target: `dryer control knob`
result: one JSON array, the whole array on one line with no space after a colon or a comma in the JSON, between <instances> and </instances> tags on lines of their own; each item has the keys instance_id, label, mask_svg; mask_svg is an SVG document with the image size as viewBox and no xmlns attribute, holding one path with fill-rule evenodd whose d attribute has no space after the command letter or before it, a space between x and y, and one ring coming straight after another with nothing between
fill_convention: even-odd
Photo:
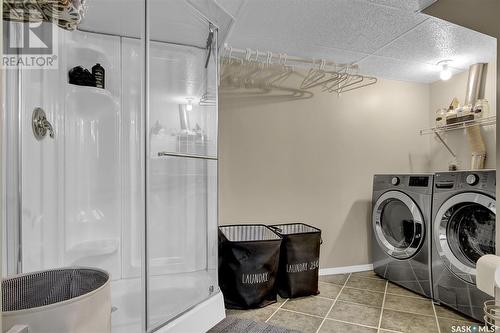
<instances>
[{"instance_id":1,"label":"dryer control knob","mask_svg":"<svg viewBox=\"0 0 500 333\"><path fill-rule=\"evenodd\" d=\"M475 174L469 174L466 178L466 180L467 184L472 185L476 185L479 181L479 177Z\"/></svg>"},{"instance_id":2,"label":"dryer control knob","mask_svg":"<svg viewBox=\"0 0 500 333\"><path fill-rule=\"evenodd\" d=\"M400 179L397 177L393 177L391 180L392 185L396 186L397 185L400 183Z\"/></svg>"}]
</instances>

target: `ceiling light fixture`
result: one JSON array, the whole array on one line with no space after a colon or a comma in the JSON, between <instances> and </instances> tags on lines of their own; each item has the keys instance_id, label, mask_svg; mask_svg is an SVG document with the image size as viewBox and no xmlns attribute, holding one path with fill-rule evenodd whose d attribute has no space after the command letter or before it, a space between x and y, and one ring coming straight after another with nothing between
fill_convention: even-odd
<instances>
[{"instance_id":1,"label":"ceiling light fixture","mask_svg":"<svg viewBox=\"0 0 500 333\"><path fill-rule=\"evenodd\" d=\"M437 63L441 67L440 78L441 80L445 81L449 80L452 76L452 73L450 69L448 64L449 60L444 60Z\"/></svg>"},{"instance_id":2,"label":"ceiling light fixture","mask_svg":"<svg viewBox=\"0 0 500 333\"><path fill-rule=\"evenodd\" d=\"M186 109L187 111L191 111L193 109L192 100L193 99L187 99L188 103L187 102Z\"/></svg>"}]
</instances>

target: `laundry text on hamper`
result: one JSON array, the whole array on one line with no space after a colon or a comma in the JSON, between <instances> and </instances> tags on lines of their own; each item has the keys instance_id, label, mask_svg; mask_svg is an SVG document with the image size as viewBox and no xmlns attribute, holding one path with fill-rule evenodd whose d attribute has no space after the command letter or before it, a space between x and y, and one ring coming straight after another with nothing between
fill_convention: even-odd
<instances>
[{"instance_id":1,"label":"laundry text on hamper","mask_svg":"<svg viewBox=\"0 0 500 333\"><path fill-rule=\"evenodd\" d=\"M260 273L246 274L242 274L242 283L245 284L257 284L264 283L269 281L269 273L267 272L265 273Z\"/></svg>"},{"instance_id":2,"label":"laundry text on hamper","mask_svg":"<svg viewBox=\"0 0 500 333\"><path fill-rule=\"evenodd\" d=\"M286 269L287 273L298 273L306 271L314 270L318 268L319 268L319 260L314 260L316 261L307 262L296 264L288 264L286 265Z\"/></svg>"}]
</instances>

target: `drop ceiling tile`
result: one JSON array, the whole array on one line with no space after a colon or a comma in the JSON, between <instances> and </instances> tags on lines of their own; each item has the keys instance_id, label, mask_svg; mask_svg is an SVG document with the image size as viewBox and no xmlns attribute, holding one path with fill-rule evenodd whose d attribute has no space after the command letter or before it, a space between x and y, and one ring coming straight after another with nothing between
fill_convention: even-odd
<instances>
[{"instance_id":1,"label":"drop ceiling tile","mask_svg":"<svg viewBox=\"0 0 500 333\"><path fill-rule=\"evenodd\" d=\"M399 59L430 64L437 64L440 60L451 59L450 66L462 69L467 69L471 64L479 62L488 62L496 58L496 39L494 38L436 18L429 18L429 19L411 31L375 53L377 55Z\"/></svg>"},{"instance_id":2,"label":"drop ceiling tile","mask_svg":"<svg viewBox=\"0 0 500 333\"><path fill-rule=\"evenodd\" d=\"M239 45L257 46L263 49L268 48L271 41L275 45L287 45L291 54L307 53L311 57L316 57L316 47L326 47L364 53L373 53L381 47L426 19L425 15L387 6L379 6L367 1L355 0L317 0L313 1L295 0L252 0L247 2L235 25L229 40L230 44Z\"/></svg>"},{"instance_id":3,"label":"drop ceiling tile","mask_svg":"<svg viewBox=\"0 0 500 333\"><path fill-rule=\"evenodd\" d=\"M359 68L360 73L386 79L426 83L430 83L439 80L440 68L435 65L400 60L376 56L369 56L361 61L359 64L360 70ZM457 74L462 71L454 68L451 68L453 75Z\"/></svg>"},{"instance_id":4,"label":"drop ceiling tile","mask_svg":"<svg viewBox=\"0 0 500 333\"><path fill-rule=\"evenodd\" d=\"M435 0L367 0L369 1L378 4L393 7L402 9L417 12L415 11L420 11L431 5L433 3L437 1Z\"/></svg>"}]
</instances>

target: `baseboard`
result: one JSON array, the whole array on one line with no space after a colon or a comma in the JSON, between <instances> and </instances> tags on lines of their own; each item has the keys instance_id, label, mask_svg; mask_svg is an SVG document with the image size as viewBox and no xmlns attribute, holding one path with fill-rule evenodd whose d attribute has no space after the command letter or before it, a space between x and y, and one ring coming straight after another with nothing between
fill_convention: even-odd
<instances>
[{"instance_id":1,"label":"baseboard","mask_svg":"<svg viewBox=\"0 0 500 333\"><path fill-rule=\"evenodd\" d=\"M320 277L322 275L330 275L347 273L351 273L365 271L373 270L373 264L363 264L365 265L344 266L345 267L324 268L320 268L319 273Z\"/></svg>"}]
</instances>

